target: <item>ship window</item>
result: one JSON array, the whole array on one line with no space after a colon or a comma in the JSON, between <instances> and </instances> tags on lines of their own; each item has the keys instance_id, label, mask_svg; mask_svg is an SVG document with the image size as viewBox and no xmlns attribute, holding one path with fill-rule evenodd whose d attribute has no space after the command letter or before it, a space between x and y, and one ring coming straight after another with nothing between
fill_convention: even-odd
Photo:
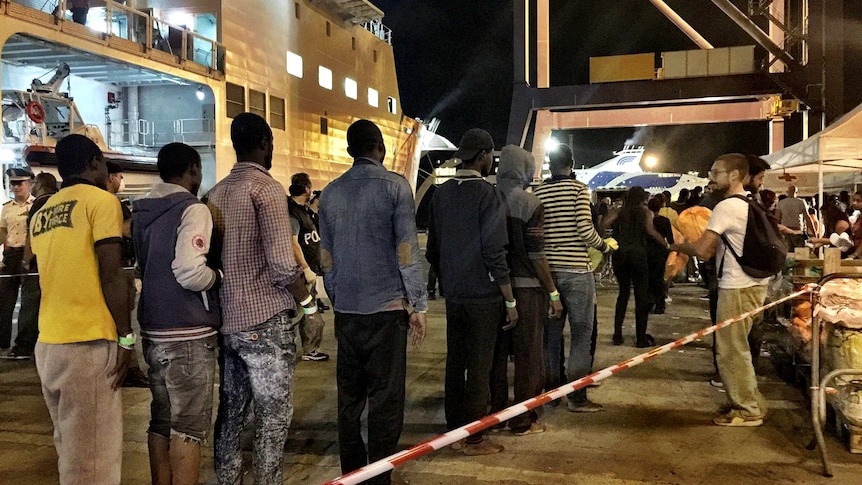
<instances>
[{"instance_id":1,"label":"ship window","mask_svg":"<svg viewBox=\"0 0 862 485\"><path fill-rule=\"evenodd\" d=\"M378 59L378 52L375 48L373 51L373 61L376 63Z\"/></svg>"},{"instance_id":2,"label":"ship window","mask_svg":"<svg viewBox=\"0 0 862 485\"><path fill-rule=\"evenodd\" d=\"M226 83L226 115L230 118L234 118L245 111L245 87L230 83Z\"/></svg>"},{"instance_id":3,"label":"ship window","mask_svg":"<svg viewBox=\"0 0 862 485\"><path fill-rule=\"evenodd\" d=\"M378 107L379 103L378 98L378 93L376 90L372 88L368 88L368 104L373 107Z\"/></svg>"},{"instance_id":4,"label":"ship window","mask_svg":"<svg viewBox=\"0 0 862 485\"><path fill-rule=\"evenodd\" d=\"M328 135L328 118L324 117L320 117L320 134L327 135Z\"/></svg>"},{"instance_id":5,"label":"ship window","mask_svg":"<svg viewBox=\"0 0 862 485\"><path fill-rule=\"evenodd\" d=\"M285 130L286 126L285 113L285 102L283 98L270 95L269 99L270 109L270 124L273 129Z\"/></svg>"},{"instance_id":6,"label":"ship window","mask_svg":"<svg viewBox=\"0 0 862 485\"><path fill-rule=\"evenodd\" d=\"M256 114L266 119L266 97L265 93L249 89L249 112Z\"/></svg>"},{"instance_id":7,"label":"ship window","mask_svg":"<svg viewBox=\"0 0 862 485\"><path fill-rule=\"evenodd\" d=\"M331 25L329 21L326 21L325 24L325 30L326 34L328 37L331 36Z\"/></svg>"},{"instance_id":8,"label":"ship window","mask_svg":"<svg viewBox=\"0 0 862 485\"><path fill-rule=\"evenodd\" d=\"M300 19L300 6L299 2L295 2L294 4L295 10L295 17L296 19Z\"/></svg>"},{"instance_id":9,"label":"ship window","mask_svg":"<svg viewBox=\"0 0 862 485\"><path fill-rule=\"evenodd\" d=\"M320 86L330 90L332 89L332 71L325 67L319 65L319 84Z\"/></svg>"},{"instance_id":10,"label":"ship window","mask_svg":"<svg viewBox=\"0 0 862 485\"><path fill-rule=\"evenodd\" d=\"M396 99L392 97L388 97L388 109L389 113L393 114L397 114L397 103Z\"/></svg>"},{"instance_id":11,"label":"ship window","mask_svg":"<svg viewBox=\"0 0 862 485\"><path fill-rule=\"evenodd\" d=\"M344 86L345 90L345 95L350 98L355 100L358 96L358 89L357 82L350 78L346 78Z\"/></svg>"},{"instance_id":12,"label":"ship window","mask_svg":"<svg viewBox=\"0 0 862 485\"><path fill-rule=\"evenodd\" d=\"M356 51L356 38L354 37L352 37L352 50Z\"/></svg>"},{"instance_id":13,"label":"ship window","mask_svg":"<svg viewBox=\"0 0 862 485\"><path fill-rule=\"evenodd\" d=\"M287 51L286 59L287 65L287 72L292 75L299 78L303 78L303 60L301 56L292 52Z\"/></svg>"}]
</instances>

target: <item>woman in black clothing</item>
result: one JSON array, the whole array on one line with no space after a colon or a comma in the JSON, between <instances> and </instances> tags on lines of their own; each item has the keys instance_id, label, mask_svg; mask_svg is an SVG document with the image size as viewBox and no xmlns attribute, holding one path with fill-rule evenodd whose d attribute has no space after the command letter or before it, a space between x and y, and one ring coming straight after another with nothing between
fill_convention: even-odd
<instances>
[{"instance_id":1,"label":"woman in black clothing","mask_svg":"<svg viewBox=\"0 0 862 485\"><path fill-rule=\"evenodd\" d=\"M667 244L653 226L653 215L646 206L647 194L642 187L633 187L627 191L623 206L610 212L603 222L603 230L609 226L613 228L613 236L619 244L619 249L614 253L613 268L619 287L619 294L616 302L613 343L620 346L623 342L622 327L632 286L634 287L635 297L636 345L641 348L655 345L654 338L646 332L649 313L652 303L649 287L649 269L647 259L647 242L650 237L657 243L667 248Z\"/></svg>"}]
</instances>

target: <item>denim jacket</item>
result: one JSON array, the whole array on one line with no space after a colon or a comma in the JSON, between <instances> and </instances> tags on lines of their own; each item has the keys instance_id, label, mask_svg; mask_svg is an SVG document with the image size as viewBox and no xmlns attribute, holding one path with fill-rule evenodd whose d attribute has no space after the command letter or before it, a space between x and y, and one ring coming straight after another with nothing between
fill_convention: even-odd
<instances>
[{"instance_id":1,"label":"denim jacket","mask_svg":"<svg viewBox=\"0 0 862 485\"><path fill-rule=\"evenodd\" d=\"M352 168L328 185L321 194L320 207L321 262L323 267L325 288L337 312L365 315L404 308L404 303L408 303L417 311L427 310L426 286L420 256L415 221L415 204L410 186L403 177L384 168L380 162L365 158L357 158Z\"/></svg>"}]
</instances>

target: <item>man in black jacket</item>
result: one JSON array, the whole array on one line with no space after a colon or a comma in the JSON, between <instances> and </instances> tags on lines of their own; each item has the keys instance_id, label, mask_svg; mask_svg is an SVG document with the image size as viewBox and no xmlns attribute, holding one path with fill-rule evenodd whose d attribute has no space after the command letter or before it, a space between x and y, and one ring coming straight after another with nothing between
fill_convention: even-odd
<instances>
[{"instance_id":1,"label":"man in black jacket","mask_svg":"<svg viewBox=\"0 0 862 485\"><path fill-rule=\"evenodd\" d=\"M490 173L493 157L494 141L486 131L475 128L466 132L454 157L464 162L455 177L438 188L432 200L426 257L441 280L441 286L446 293L447 335L447 355L445 385L445 411L448 429L455 429L480 418L486 414L490 372L498 330L512 328L517 324L518 313L509 278L506 247L508 243L506 208L494 187L482 178ZM454 443L452 448L469 456L498 453L503 450L502 446L483 439L479 431L462 442Z\"/></svg>"}]
</instances>

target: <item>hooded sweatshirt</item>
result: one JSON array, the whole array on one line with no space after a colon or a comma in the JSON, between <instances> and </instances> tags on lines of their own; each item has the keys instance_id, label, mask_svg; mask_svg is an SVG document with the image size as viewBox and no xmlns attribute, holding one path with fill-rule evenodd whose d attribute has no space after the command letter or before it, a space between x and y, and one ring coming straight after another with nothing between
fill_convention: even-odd
<instances>
[{"instance_id":1,"label":"hooded sweatshirt","mask_svg":"<svg viewBox=\"0 0 862 485\"><path fill-rule=\"evenodd\" d=\"M221 281L220 273L206 265L213 225L209 209L186 189L178 185L158 182L148 196L133 202L133 235L142 281L142 288L138 312L138 317L144 337L154 341L171 341L188 340L215 335L222 324L217 289Z\"/></svg>"},{"instance_id":2,"label":"hooded sweatshirt","mask_svg":"<svg viewBox=\"0 0 862 485\"><path fill-rule=\"evenodd\" d=\"M497 188L506 203L507 211L509 244L507 258L513 287L541 287L532 262L545 257L543 234L544 212L541 201L534 195L526 192L525 188L529 186L535 169L535 161L531 153L515 145L509 145L502 148L497 175Z\"/></svg>"}]
</instances>

